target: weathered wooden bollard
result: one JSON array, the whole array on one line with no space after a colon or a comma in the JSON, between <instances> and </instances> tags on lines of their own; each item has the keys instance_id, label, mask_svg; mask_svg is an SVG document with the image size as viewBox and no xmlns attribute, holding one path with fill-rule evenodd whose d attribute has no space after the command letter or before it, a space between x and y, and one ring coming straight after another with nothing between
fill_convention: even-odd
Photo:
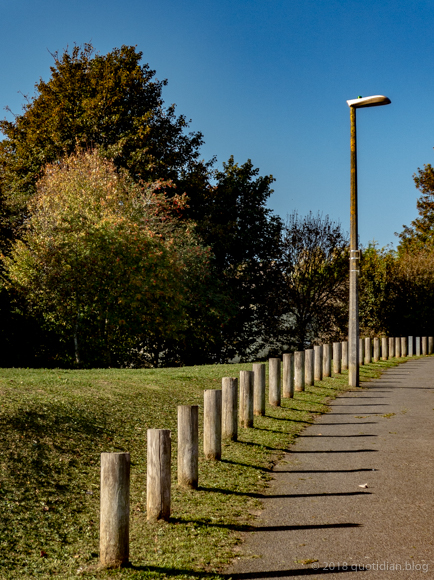
<instances>
[{"instance_id":1,"label":"weathered wooden bollard","mask_svg":"<svg viewBox=\"0 0 434 580\"><path fill-rule=\"evenodd\" d=\"M373 362L378 362L380 359L380 341L378 337L374 337L373 342Z\"/></svg>"},{"instance_id":2,"label":"weathered wooden bollard","mask_svg":"<svg viewBox=\"0 0 434 580\"><path fill-rule=\"evenodd\" d=\"M281 362L280 358L269 358L269 404L273 406L281 406Z\"/></svg>"},{"instance_id":3,"label":"weathered wooden bollard","mask_svg":"<svg viewBox=\"0 0 434 580\"><path fill-rule=\"evenodd\" d=\"M433 354L434 348L434 337L428 337L428 353L429 355Z\"/></svg>"},{"instance_id":4,"label":"weathered wooden bollard","mask_svg":"<svg viewBox=\"0 0 434 580\"><path fill-rule=\"evenodd\" d=\"M206 459L215 460L220 460L222 447L221 444L222 420L222 391L220 390L209 389L204 391L204 425L203 430L204 452Z\"/></svg>"},{"instance_id":5,"label":"weathered wooden bollard","mask_svg":"<svg viewBox=\"0 0 434 580\"><path fill-rule=\"evenodd\" d=\"M348 341L344 341L341 343L342 357L342 363L341 367L342 371L347 371L348 369Z\"/></svg>"},{"instance_id":6,"label":"weathered wooden bollard","mask_svg":"<svg viewBox=\"0 0 434 580\"><path fill-rule=\"evenodd\" d=\"M428 346L427 337L425 336L426 337L422 337L422 355L427 355L428 353Z\"/></svg>"},{"instance_id":7,"label":"weathered wooden bollard","mask_svg":"<svg viewBox=\"0 0 434 580\"><path fill-rule=\"evenodd\" d=\"M127 565L129 558L129 520L130 498L130 453L101 453L100 508L100 563L105 567L115 567Z\"/></svg>"},{"instance_id":8,"label":"weathered wooden bollard","mask_svg":"<svg viewBox=\"0 0 434 580\"><path fill-rule=\"evenodd\" d=\"M293 354L289 353L285 353L283 356L283 383L282 394L283 398L293 398L294 392L294 358Z\"/></svg>"},{"instance_id":9,"label":"weathered wooden bollard","mask_svg":"<svg viewBox=\"0 0 434 580\"><path fill-rule=\"evenodd\" d=\"M369 365L372 361L371 354L371 338L366 336L365 340L364 351L364 363Z\"/></svg>"},{"instance_id":10,"label":"weathered wooden bollard","mask_svg":"<svg viewBox=\"0 0 434 580\"><path fill-rule=\"evenodd\" d=\"M332 351L332 345L330 344L327 344L323 345L323 377L331 377L331 369Z\"/></svg>"},{"instance_id":11,"label":"weathered wooden bollard","mask_svg":"<svg viewBox=\"0 0 434 580\"><path fill-rule=\"evenodd\" d=\"M407 357L407 337L401 337L401 357Z\"/></svg>"},{"instance_id":12,"label":"weathered wooden bollard","mask_svg":"<svg viewBox=\"0 0 434 580\"><path fill-rule=\"evenodd\" d=\"M266 368L265 364L261 363L254 363L252 369L253 367L254 381L254 415L259 416L265 415L265 381L266 383L265 374Z\"/></svg>"},{"instance_id":13,"label":"weathered wooden bollard","mask_svg":"<svg viewBox=\"0 0 434 580\"><path fill-rule=\"evenodd\" d=\"M420 356L421 354L421 339L420 337L416 337L415 340L415 352L416 356Z\"/></svg>"},{"instance_id":14,"label":"weathered wooden bollard","mask_svg":"<svg viewBox=\"0 0 434 580\"><path fill-rule=\"evenodd\" d=\"M410 357L414 356L414 346L413 341L414 343L413 336L409 336L408 339L408 356Z\"/></svg>"},{"instance_id":15,"label":"weathered wooden bollard","mask_svg":"<svg viewBox=\"0 0 434 580\"><path fill-rule=\"evenodd\" d=\"M315 346L314 347L314 380L316 381L320 381L322 380L323 362L323 348L321 345L317 345Z\"/></svg>"},{"instance_id":16,"label":"weathered wooden bollard","mask_svg":"<svg viewBox=\"0 0 434 580\"><path fill-rule=\"evenodd\" d=\"M393 337L389 337L388 342L389 340L389 359L395 357L395 340Z\"/></svg>"},{"instance_id":17,"label":"weathered wooden bollard","mask_svg":"<svg viewBox=\"0 0 434 580\"><path fill-rule=\"evenodd\" d=\"M253 371L240 371L240 389L239 412L239 421L241 427L248 428L253 427L253 384L254 378Z\"/></svg>"},{"instance_id":18,"label":"weathered wooden bollard","mask_svg":"<svg viewBox=\"0 0 434 580\"><path fill-rule=\"evenodd\" d=\"M314 386L314 349L305 349L305 386Z\"/></svg>"},{"instance_id":19,"label":"weathered wooden bollard","mask_svg":"<svg viewBox=\"0 0 434 580\"><path fill-rule=\"evenodd\" d=\"M171 431L166 429L149 429L147 432L147 521L154 522L161 520L168 521L170 516L171 498Z\"/></svg>"},{"instance_id":20,"label":"weathered wooden bollard","mask_svg":"<svg viewBox=\"0 0 434 580\"><path fill-rule=\"evenodd\" d=\"M400 358L401 356L401 342L400 337L395 337L395 356L396 358Z\"/></svg>"},{"instance_id":21,"label":"weathered wooden bollard","mask_svg":"<svg viewBox=\"0 0 434 580\"><path fill-rule=\"evenodd\" d=\"M304 351L298 351L294 353L294 385L295 391L300 392L305 390L305 355Z\"/></svg>"},{"instance_id":22,"label":"weathered wooden bollard","mask_svg":"<svg viewBox=\"0 0 434 580\"><path fill-rule=\"evenodd\" d=\"M333 342L333 373L334 375L341 374L342 355L341 354L341 343L339 342Z\"/></svg>"},{"instance_id":23,"label":"weathered wooden bollard","mask_svg":"<svg viewBox=\"0 0 434 580\"><path fill-rule=\"evenodd\" d=\"M178 408L178 456L177 460L178 476L178 485L183 488L188 489L197 489L198 485L198 406L196 405L180 405Z\"/></svg>"},{"instance_id":24,"label":"weathered wooden bollard","mask_svg":"<svg viewBox=\"0 0 434 580\"><path fill-rule=\"evenodd\" d=\"M360 338L359 341L359 366L364 365L364 359L365 347L365 343L363 338Z\"/></svg>"},{"instance_id":25,"label":"weathered wooden bollard","mask_svg":"<svg viewBox=\"0 0 434 580\"><path fill-rule=\"evenodd\" d=\"M388 338L386 337L382 337L381 342L381 357L383 361L389 360L388 359Z\"/></svg>"},{"instance_id":26,"label":"weathered wooden bollard","mask_svg":"<svg viewBox=\"0 0 434 580\"><path fill-rule=\"evenodd\" d=\"M222 439L227 439L235 441L237 440L238 430L238 379L231 377L224 377L222 380Z\"/></svg>"}]
</instances>

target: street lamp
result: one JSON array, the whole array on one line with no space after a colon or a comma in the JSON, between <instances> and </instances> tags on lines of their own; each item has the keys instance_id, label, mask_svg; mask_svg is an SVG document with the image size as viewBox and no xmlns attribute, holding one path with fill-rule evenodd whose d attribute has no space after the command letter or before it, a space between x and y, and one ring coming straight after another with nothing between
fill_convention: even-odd
<instances>
[{"instance_id":1,"label":"street lamp","mask_svg":"<svg viewBox=\"0 0 434 580\"><path fill-rule=\"evenodd\" d=\"M351 136L351 192L350 215L350 292L349 309L348 350L349 359L348 363L349 373L349 386L356 387L359 385L359 323L358 300L358 282L360 254L358 248L357 183L357 160L356 137L356 109L391 104L390 98L380 95L373 96L348 100L347 103L350 108Z\"/></svg>"}]
</instances>

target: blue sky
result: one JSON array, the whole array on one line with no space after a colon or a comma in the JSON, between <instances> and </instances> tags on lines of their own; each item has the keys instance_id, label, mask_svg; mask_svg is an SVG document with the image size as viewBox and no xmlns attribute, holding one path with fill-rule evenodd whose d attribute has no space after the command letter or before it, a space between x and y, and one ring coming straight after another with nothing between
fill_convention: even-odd
<instances>
[{"instance_id":1,"label":"blue sky","mask_svg":"<svg viewBox=\"0 0 434 580\"><path fill-rule=\"evenodd\" d=\"M434 91L434 3L429 1L277 0L164 0L82 1L16 0L9 2L1 1L0 29L0 108L8 105L18 114L24 101L23 94L33 95L35 81L50 78L51 53L89 41L102 54L122 45L136 45L159 79L167 78L169 82L163 93L166 104L177 103L177 111L192 119L191 129L204 132L203 158L217 157L219 165L233 154L237 162L244 163L249 157L262 174L273 174L276 180L269 206L284 218L295 209L301 214L320 211L349 229L349 110L345 100L363 96L385 94L393 101L389 106L358 111L359 231L363 245L374 239L382 246L398 242L394 234L417 216L416 201L419 195L411 178L418 168L433 161Z\"/></svg>"}]
</instances>

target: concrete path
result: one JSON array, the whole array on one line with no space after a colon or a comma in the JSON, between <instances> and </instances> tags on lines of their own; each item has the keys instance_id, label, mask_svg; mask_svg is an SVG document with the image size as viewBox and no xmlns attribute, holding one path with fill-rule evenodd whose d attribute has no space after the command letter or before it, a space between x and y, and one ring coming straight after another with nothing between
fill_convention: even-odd
<instances>
[{"instance_id":1,"label":"concrete path","mask_svg":"<svg viewBox=\"0 0 434 580\"><path fill-rule=\"evenodd\" d=\"M275 477L264 500L264 511L257 521L255 531L244 534L241 556L224 575L242 580L307 576L311 578L343 578L357 574L366 580L380 579L434 578L434 356L408 362L387 370L379 380L363 384L364 388L354 392L347 392L332 402L330 412L320 417L302 433L296 444L275 469Z\"/></svg>"}]
</instances>

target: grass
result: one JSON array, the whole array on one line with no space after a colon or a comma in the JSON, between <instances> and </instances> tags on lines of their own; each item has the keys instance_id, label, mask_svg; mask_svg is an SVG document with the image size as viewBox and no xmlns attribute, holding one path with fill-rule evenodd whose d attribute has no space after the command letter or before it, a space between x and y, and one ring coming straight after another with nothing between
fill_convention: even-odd
<instances>
[{"instance_id":1,"label":"grass","mask_svg":"<svg viewBox=\"0 0 434 580\"><path fill-rule=\"evenodd\" d=\"M197 404L203 408L203 389L220 388L222 376L238 376L240 370L251 370L250 363L151 370L60 370L0 369L0 406L0 500L2 517L0 524L0 580L57 578L63 580L79 577L101 579L221 578L219 571L234 557L241 532L251 529L274 464L290 446L304 427L312 423L315 415L327 412L327 402L348 388L346 374L326 379L289 400L284 399L280 408L267 407L265 417L255 417L255 428L241 430L238 442L224 443L221 462L199 460L199 490L193 491L179 490L176 483L176 448L177 404ZM98 567L99 532L99 458L102 451L129 451L131 455L130 567L119 570L103 570ZM146 523L146 432L148 428L172 429L172 513L170 521L151 524ZM361 366L361 381L378 377L384 369L407 359L395 360Z\"/></svg>"}]
</instances>

